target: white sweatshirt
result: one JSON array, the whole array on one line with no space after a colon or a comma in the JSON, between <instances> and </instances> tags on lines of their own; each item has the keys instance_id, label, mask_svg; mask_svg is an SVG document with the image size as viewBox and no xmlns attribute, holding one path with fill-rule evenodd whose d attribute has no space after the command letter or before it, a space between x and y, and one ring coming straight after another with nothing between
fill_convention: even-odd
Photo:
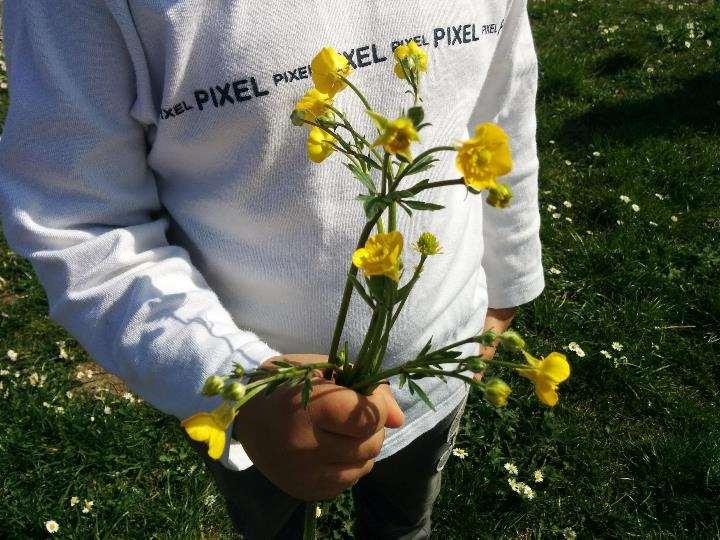
<instances>
[{"instance_id":1,"label":"white sweatshirt","mask_svg":"<svg viewBox=\"0 0 720 540\"><path fill-rule=\"evenodd\" d=\"M5 53L8 65L10 105L0 144L0 191L4 232L11 247L31 262L47 294L51 317L69 331L94 359L157 409L181 418L218 404L199 394L206 376L229 373L235 361L250 369L279 353L328 353L351 254L366 218L356 197L364 189L344 168L339 154L316 166L306 158L306 129L290 125L289 114L298 98L312 85L307 65L325 44L345 53L356 68L353 78L378 112L394 118L409 101L393 71L392 46L414 38L429 55L429 70L421 86L431 127L423 130L415 151L464 139L478 122L495 121L509 133L515 167L505 178L515 195L511 208L497 211L459 185L422 193L422 198L446 205L440 212L416 212L411 221L400 211L398 227L406 239L405 266L411 269L418 259L409 246L424 230L437 234L445 253L431 258L393 331L385 365L406 361L432 336L437 347L481 332L487 307L518 306L536 297L544 287L539 237L535 107L537 63L524 0L397 0L220 1L209 0L6 0L4 11ZM395 393L406 414L405 426L389 432L379 460L397 451L437 423L466 396L464 384L431 380L421 382L438 409L434 412L404 389ZM354 295L344 337L356 353L369 323L369 309ZM371 125L360 102L347 90L335 102L370 135ZM432 179L458 178L453 154L446 153L429 175ZM249 466L240 446L232 440L222 460L230 469ZM479 346L471 344L458 350L473 355Z\"/></svg>"}]
</instances>

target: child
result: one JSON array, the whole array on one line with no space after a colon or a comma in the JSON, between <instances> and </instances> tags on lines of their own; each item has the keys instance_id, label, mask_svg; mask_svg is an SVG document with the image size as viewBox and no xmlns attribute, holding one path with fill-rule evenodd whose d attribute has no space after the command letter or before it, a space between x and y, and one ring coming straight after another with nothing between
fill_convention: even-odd
<instances>
[{"instance_id":1,"label":"child","mask_svg":"<svg viewBox=\"0 0 720 540\"><path fill-rule=\"evenodd\" d=\"M386 361L389 366L408 358L432 336L435 344L449 343L488 327L507 328L515 307L537 297L544 285L540 251L534 106L538 69L524 0L377 1L373 0L282 1L120 0L7 0L3 23L11 102L0 146L0 188L4 232L12 248L31 261L48 296L50 314L104 367L159 410L183 418L217 404L199 393L207 375L229 373L236 361L250 370L282 354L298 361L316 360L328 350L349 259L365 217L355 198L360 188L337 159L315 166L305 155L305 132L290 125L289 111L311 83L308 62L326 44L344 53L354 68L353 80L373 101L373 108L393 117L408 103L393 72L392 48L412 38L429 54L429 68L422 81L423 105L434 126L422 132L424 148L464 139L478 122L496 121L510 136L515 168L504 179L515 193L511 207L498 211L459 187L433 191L444 212L418 212L411 223L399 219L398 228L410 240L426 230L437 233L445 251L428 265L394 329ZM309 409L300 408L294 391L278 392L243 407L221 463L208 463L239 528L251 538L289 538L297 534L304 501L331 497L352 485L358 504L359 538L425 538L430 532L430 511L440 486L440 472L450 451L468 390L460 382L421 381L437 410L433 411L405 390L383 386L366 398L328 382L315 388ZM356 351L367 327L367 311L356 297L351 305L344 337ZM363 108L348 91L336 101L356 125L371 129ZM452 154L445 154L432 171L434 178L457 178ZM463 353L478 353L470 344Z\"/></svg>"}]
</instances>

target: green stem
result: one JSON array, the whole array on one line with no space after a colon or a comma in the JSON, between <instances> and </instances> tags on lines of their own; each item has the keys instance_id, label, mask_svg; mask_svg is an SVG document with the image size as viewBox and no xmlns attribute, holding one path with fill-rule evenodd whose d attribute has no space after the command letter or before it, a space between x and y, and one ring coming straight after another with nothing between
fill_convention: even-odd
<instances>
[{"instance_id":1,"label":"green stem","mask_svg":"<svg viewBox=\"0 0 720 540\"><path fill-rule=\"evenodd\" d=\"M390 154L386 152L384 155L382 163L382 168L381 191L381 195L386 195L388 186L388 177L389 175L388 166L390 158Z\"/></svg>"},{"instance_id":2,"label":"green stem","mask_svg":"<svg viewBox=\"0 0 720 540\"><path fill-rule=\"evenodd\" d=\"M374 356L372 364L372 371L375 372L379 369L381 362L385 355L392 325L391 323L392 319L392 307L394 303L394 298L395 290L393 290L389 304L391 307L383 312L384 319L384 328L379 347Z\"/></svg>"},{"instance_id":3,"label":"green stem","mask_svg":"<svg viewBox=\"0 0 720 540\"><path fill-rule=\"evenodd\" d=\"M364 161L375 167L377 170L381 168L380 164L376 162L370 157L352 150L351 145L341 137L338 133L327 128L315 122L307 120L302 120L305 124L320 128L325 132L333 136L333 138L341 144L342 149L337 148L333 143L333 147L337 150L346 153Z\"/></svg>"},{"instance_id":4,"label":"green stem","mask_svg":"<svg viewBox=\"0 0 720 540\"><path fill-rule=\"evenodd\" d=\"M438 376L438 375L460 379L470 384L479 384L473 378L452 372L427 368L415 368L404 366L399 366L371 375L371 376L356 383L351 388L360 393L364 390L369 388L383 380L396 375L403 373L407 375L414 374L422 374L428 376Z\"/></svg>"},{"instance_id":5,"label":"green stem","mask_svg":"<svg viewBox=\"0 0 720 540\"><path fill-rule=\"evenodd\" d=\"M408 171L412 171L413 165L423 158L434 153L444 151L457 151L457 148L453 146L437 146L429 149L416 156L412 163L408 166L396 177L394 185L392 187L391 191L394 191L401 180L407 175Z\"/></svg>"},{"instance_id":6,"label":"green stem","mask_svg":"<svg viewBox=\"0 0 720 540\"><path fill-rule=\"evenodd\" d=\"M356 140L361 142L369 148L378 161L382 161L382 157L378 151L373 147L363 135L356 131L352 125L343 114L339 110L334 107L330 106L330 109L341 117L343 121L342 127L348 130L353 136Z\"/></svg>"},{"instance_id":7,"label":"green stem","mask_svg":"<svg viewBox=\"0 0 720 540\"><path fill-rule=\"evenodd\" d=\"M375 335L380 311L380 305L378 304L375 308L368 327L368 330L362 343L361 348L357 356L357 360L354 371L358 372L362 372L363 359L367 353L367 351L370 347Z\"/></svg>"},{"instance_id":8,"label":"green stem","mask_svg":"<svg viewBox=\"0 0 720 540\"><path fill-rule=\"evenodd\" d=\"M458 178L460 179L444 180L440 181L430 182L416 193L419 193L425 190L439 187L455 185L465 185L464 178Z\"/></svg>"},{"instance_id":9,"label":"green stem","mask_svg":"<svg viewBox=\"0 0 720 540\"><path fill-rule=\"evenodd\" d=\"M372 110L371 106L365 97L355 85L351 83L348 79L340 75L339 78L348 85L351 89L360 99L367 110Z\"/></svg>"},{"instance_id":10,"label":"green stem","mask_svg":"<svg viewBox=\"0 0 720 540\"><path fill-rule=\"evenodd\" d=\"M315 502L308 502L304 504L306 505L303 529L303 540L315 540L316 536L317 505Z\"/></svg>"},{"instance_id":11,"label":"green stem","mask_svg":"<svg viewBox=\"0 0 720 540\"><path fill-rule=\"evenodd\" d=\"M348 276L344 290L338 315L335 326L329 354L329 361L334 364L336 357L342 332L345 322L354 286L351 278ZM377 212L374 217L367 222L362 232L357 244L357 248L362 248L370 235L375 224L380 218L382 212ZM349 273L356 277L359 269L351 263ZM329 379L332 375L332 369L328 368L324 373L325 378Z\"/></svg>"},{"instance_id":12,"label":"green stem","mask_svg":"<svg viewBox=\"0 0 720 540\"><path fill-rule=\"evenodd\" d=\"M418 279L422 270L424 263L428 255L422 254L419 262L411 279L406 286L408 287L408 292L401 301L392 317L390 324L390 328L395 325L396 320L406 301L415 283Z\"/></svg>"}]
</instances>

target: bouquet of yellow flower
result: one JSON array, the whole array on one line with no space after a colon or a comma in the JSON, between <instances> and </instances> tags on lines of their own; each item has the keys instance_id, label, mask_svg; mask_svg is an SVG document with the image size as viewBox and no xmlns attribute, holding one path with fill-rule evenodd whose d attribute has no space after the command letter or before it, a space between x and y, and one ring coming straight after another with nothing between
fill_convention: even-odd
<instances>
[{"instance_id":1,"label":"bouquet of yellow flower","mask_svg":"<svg viewBox=\"0 0 720 540\"><path fill-rule=\"evenodd\" d=\"M486 400L496 406L504 406L512 389L497 376L487 380L467 375L483 373L489 365L511 369L532 381L539 401L553 407L558 401L557 386L569 377L570 368L565 356L557 351L537 359L526 350L526 343L516 331L509 330L499 335L490 330L438 348L429 340L413 358L393 368L382 369L392 329L422 271L427 259L443 252L438 239L430 232L423 232L412 246L420 257L411 275L404 283L405 268L403 261L404 238L396 228L398 207L412 217L414 211L440 211L443 206L415 198L421 192L452 185L463 185L473 196L487 190L486 202L497 208L506 208L512 201L511 189L497 180L512 169L509 138L500 126L489 122L478 125L470 139L452 145L433 147L414 156L411 146L420 140L420 131L431 124L425 123L420 92L421 77L428 67L427 54L413 41L394 50L394 73L408 87L414 103L396 119L389 119L373 109L361 90L351 82L352 69L345 56L326 46L311 61L312 87L300 98L291 114L291 122L297 126L308 126L307 145L308 159L319 164L335 152L345 155L347 168L367 191L359 196L367 219L351 258L346 284L342 296L327 362L298 365L282 360L274 361L274 370L263 367L248 374L238 365L232 374L210 376L202 392L210 396L221 395L225 401L212 412L196 414L182 421L182 425L193 440L207 443L209 456L218 460L225 446L225 433L240 407L256 396L269 393L281 386L302 385L302 403L306 407L312 397L313 374L320 370L337 384L367 395L391 377L396 377L400 388L406 386L432 409L433 403L415 381L426 377L457 378L482 392ZM372 312L363 343L354 358L350 357L347 342L340 344L352 293L357 292ZM372 142L354 127L343 112L334 106L335 95L349 88L358 97L377 130ZM524 356L524 362L518 363L472 356L463 357L453 349L470 342L488 346L494 343ZM439 152L454 152L460 178L434 181L425 179L412 183L411 178L432 169ZM314 538L315 505L308 505L305 538Z\"/></svg>"}]
</instances>

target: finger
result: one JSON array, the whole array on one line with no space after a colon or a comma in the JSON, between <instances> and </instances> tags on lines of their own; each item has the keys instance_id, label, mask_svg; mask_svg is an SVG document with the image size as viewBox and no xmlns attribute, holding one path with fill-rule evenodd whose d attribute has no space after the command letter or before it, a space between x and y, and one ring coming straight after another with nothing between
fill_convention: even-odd
<instances>
[{"instance_id":1,"label":"finger","mask_svg":"<svg viewBox=\"0 0 720 540\"><path fill-rule=\"evenodd\" d=\"M390 388L389 385L384 384L377 387L373 394L379 394L383 396L385 400L387 413L386 420L384 424L385 427L394 428L400 427L404 421L404 413L395 399Z\"/></svg>"},{"instance_id":2,"label":"finger","mask_svg":"<svg viewBox=\"0 0 720 540\"><path fill-rule=\"evenodd\" d=\"M387 401L383 394L368 396L361 395L353 390L338 386L328 381L314 385L312 396L307 410L311 421L316 427L335 434L364 439L368 438L384 427L387 416Z\"/></svg>"},{"instance_id":3,"label":"finger","mask_svg":"<svg viewBox=\"0 0 720 540\"><path fill-rule=\"evenodd\" d=\"M378 431L369 438L365 440L361 440L354 437L339 435L320 429L316 429L315 434L318 444L316 451L318 460L324 463L333 464L348 464L362 462L375 459L380 454L385 437L385 429Z\"/></svg>"}]
</instances>

